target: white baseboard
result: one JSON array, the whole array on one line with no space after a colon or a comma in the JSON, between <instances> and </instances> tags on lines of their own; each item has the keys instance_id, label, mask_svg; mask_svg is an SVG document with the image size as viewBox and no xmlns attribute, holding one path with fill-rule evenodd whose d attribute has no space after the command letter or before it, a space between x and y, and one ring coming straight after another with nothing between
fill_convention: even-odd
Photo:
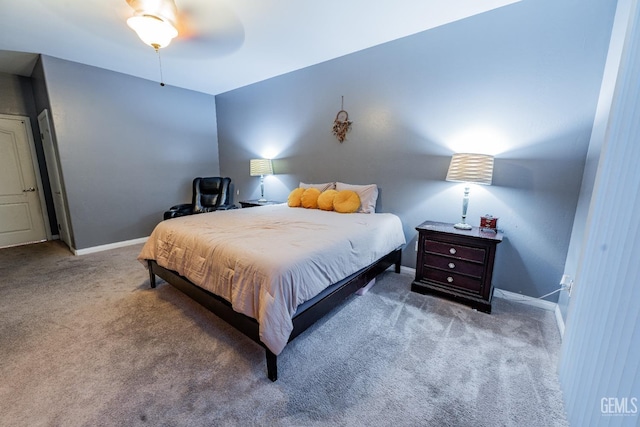
<instances>
[{"instance_id":1,"label":"white baseboard","mask_svg":"<svg viewBox=\"0 0 640 427\"><path fill-rule=\"evenodd\" d=\"M565 328L565 324L563 319L559 305L556 304L555 313L555 314L557 325L562 339L564 336Z\"/></svg>"},{"instance_id":2,"label":"white baseboard","mask_svg":"<svg viewBox=\"0 0 640 427\"><path fill-rule=\"evenodd\" d=\"M531 297L496 288L494 288L494 297L505 299L511 301L517 302L550 311L555 311L557 304L552 302Z\"/></svg>"},{"instance_id":3,"label":"white baseboard","mask_svg":"<svg viewBox=\"0 0 640 427\"><path fill-rule=\"evenodd\" d=\"M73 252L76 255L85 255L98 252L119 248L133 245L147 242L148 237L141 238L113 243L77 250L74 249Z\"/></svg>"}]
</instances>

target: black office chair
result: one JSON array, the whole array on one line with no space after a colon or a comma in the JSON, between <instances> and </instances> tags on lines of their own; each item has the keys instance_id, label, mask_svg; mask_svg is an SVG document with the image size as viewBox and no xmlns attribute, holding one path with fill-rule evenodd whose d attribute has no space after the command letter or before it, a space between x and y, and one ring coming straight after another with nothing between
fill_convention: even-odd
<instances>
[{"instance_id":1,"label":"black office chair","mask_svg":"<svg viewBox=\"0 0 640 427\"><path fill-rule=\"evenodd\" d=\"M190 215L199 213L212 212L218 210L227 210L236 208L234 204L229 204L230 198L230 187L231 179L227 177L198 177L193 180L193 188L192 203L172 206L168 211L164 212L164 220L182 216Z\"/></svg>"}]
</instances>

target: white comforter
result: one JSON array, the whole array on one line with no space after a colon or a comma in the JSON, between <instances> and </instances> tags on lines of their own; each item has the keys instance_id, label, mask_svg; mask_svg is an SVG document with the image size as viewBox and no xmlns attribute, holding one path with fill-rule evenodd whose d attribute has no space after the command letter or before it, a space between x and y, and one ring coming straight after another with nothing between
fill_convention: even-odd
<instances>
[{"instance_id":1,"label":"white comforter","mask_svg":"<svg viewBox=\"0 0 640 427\"><path fill-rule=\"evenodd\" d=\"M258 320L261 341L275 354L279 354L287 343L293 327L291 319L299 305L315 296L328 286L356 272L404 244L405 240L400 219L392 214L343 214L312 209L291 208L285 204L185 216L161 222L154 230L138 257L140 261L154 259L161 266L177 272L199 286L206 289L230 302L234 310Z\"/></svg>"}]
</instances>

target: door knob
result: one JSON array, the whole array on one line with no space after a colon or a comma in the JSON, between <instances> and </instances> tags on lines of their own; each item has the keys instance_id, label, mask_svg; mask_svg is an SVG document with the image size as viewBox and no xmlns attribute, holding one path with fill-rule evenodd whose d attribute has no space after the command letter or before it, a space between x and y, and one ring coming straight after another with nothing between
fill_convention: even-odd
<instances>
[{"instance_id":1,"label":"door knob","mask_svg":"<svg viewBox=\"0 0 640 427\"><path fill-rule=\"evenodd\" d=\"M31 187L27 189L23 189L23 192L34 192L37 190L33 187Z\"/></svg>"}]
</instances>

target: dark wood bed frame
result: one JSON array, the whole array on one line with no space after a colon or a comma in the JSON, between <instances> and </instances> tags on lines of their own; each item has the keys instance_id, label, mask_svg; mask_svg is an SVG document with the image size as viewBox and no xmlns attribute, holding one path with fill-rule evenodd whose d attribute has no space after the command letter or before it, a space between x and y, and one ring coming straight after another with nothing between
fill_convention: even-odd
<instances>
[{"instance_id":1,"label":"dark wood bed frame","mask_svg":"<svg viewBox=\"0 0 640 427\"><path fill-rule=\"evenodd\" d=\"M254 341L266 349L267 376L272 381L277 381L277 356L270 351L259 339L259 325L256 320L233 310L230 303L218 296L194 284L184 277L173 271L161 267L153 260L147 260L149 269L150 283L152 289L156 287L156 276L160 277L196 301ZM336 288L303 311L295 314L292 319L293 323L293 329L288 341L292 340L329 312L350 295L367 284L378 275L395 263L395 273L400 273L401 255L401 248L391 252L377 261L342 281L341 285Z\"/></svg>"}]
</instances>

